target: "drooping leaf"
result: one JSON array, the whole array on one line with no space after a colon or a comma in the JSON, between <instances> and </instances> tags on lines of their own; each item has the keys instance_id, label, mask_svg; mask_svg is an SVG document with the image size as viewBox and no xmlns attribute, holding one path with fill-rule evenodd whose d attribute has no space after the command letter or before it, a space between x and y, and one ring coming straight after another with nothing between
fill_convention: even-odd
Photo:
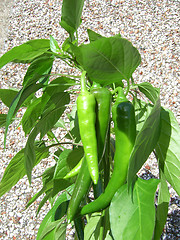
<instances>
[{"instance_id":1,"label":"drooping leaf","mask_svg":"<svg viewBox=\"0 0 180 240\"><path fill-rule=\"evenodd\" d=\"M25 86L30 85L34 83L38 80L40 82L46 82L44 81L48 78L48 74L50 73L54 59L54 58L45 56L47 57L41 57L37 59L34 60L29 67L25 75L23 82L23 86Z\"/></svg>"},{"instance_id":2,"label":"drooping leaf","mask_svg":"<svg viewBox=\"0 0 180 240\"><path fill-rule=\"evenodd\" d=\"M133 194L133 203L130 194L128 194L128 188L127 184L123 185L115 194L112 200L109 211L110 213L110 222L112 233L114 239L122 240L126 239L131 240L152 240L153 233L155 224L155 214L154 197L158 182L160 181L156 179L144 180L139 178L136 182L134 187Z\"/></svg>"},{"instance_id":3,"label":"drooping leaf","mask_svg":"<svg viewBox=\"0 0 180 240\"><path fill-rule=\"evenodd\" d=\"M156 211L156 221L154 233L154 237L153 240L159 240L163 231L164 227L165 224L167 219L168 209L170 198L170 196L168 188L164 174L161 171L160 177L161 175L161 181L159 185L158 201L158 205Z\"/></svg>"},{"instance_id":4,"label":"drooping leaf","mask_svg":"<svg viewBox=\"0 0 180 240\"><path fill-rule=\"evenodd\" d=\"M127 181L128 179L128 187L132 189L136 176L136 174L140 169L156 146L159 138L160 132L160 111L161 113L160 99L158 98L153 108L140 131L136 137L136 139L135 144L130 157L130 161L129 165L128 174Z\"/></svg>"},{"instance_id":5,"label":"drooping leaf","mask_svg":"<svg viewBox=\"0 0 180 240\"><path fill-rule=\"evenodd\" d=\"M155 104L157 98L159 94L159 89L158 89L154 87L148 82L145 82L138 84L138 87L141 92L153 103Z\"/></svg>"},{"instance_id":6,"label":"drooping leaf","mask_svg":"<svg viewBox=\"0 0 180 240\"><path fill-rule=\"evenodd\" d=\"M84 0L75 0L77 1L71 0L64 0L63 2L61 16L61 20L60 25L70 34L74 33L78 28L81 22L81 16L83 8L84 2Z\"/></svg>"},{"instance_id":7,"label":"drooping leaf","mask_svg":"<svg viewBox=\"0 0 180 240\"><path fill-rule=\"evenodd\" d=\"M72 50L75 55L77 60L87 73L89 78L93 81L95 81L103 85L108 85L114 83L122 83L123 78L128 82L130 78L135 69L137 68L141 61L140 55L137 49L127 40L122 38L116 37L104 38L104 37L95 41L94 41L89 44L78 47L72 45Z\"/></svg>"},{"instance_id":8,"label":"drooping leaf","mask_svg":"<svg viewBox=\"0 0 180 240\"><path fill-rule=\"evenodd\" d=\"M2 179L0 183L0 196L1 196L10 190L19 180L25 176L26 172L24 165L24 149L23 149L17 153L12 159L7 167L5 171ZM35 146L35 165L39 163L41 159L47 158L49 154L48 148L45 147L43 143L42 145L38 146Z\"/></svg>"},{"instance_id":9,"label":"drooping leaf","mask_svg":"<svg viewBox=\"0 0 180 240\"><path fill-rule=\"evenodd\" d=\"M11 104L13 100L17 94L19 90L15 89L0 89L0 98L3 103L8 107L10 107Z\"/></svg>"},{"instance_id":10,"label":"drooping leaf","mask_svg":"<svg viewBox=\"0 0 180 240\"><path fill-rule=\"evenodd\" d=\"M178 194L180 195L180 128L178 123L174 115L171 111L167 109L161 108L161 130L159 140L156 147L156 152L160 162L160 167L162 170L167 180Z\"/></svg>"},{"instance_id":11,"label":"drooping leaf","mask_svg":"<svg viewBox=\"0 0 180 240\"><path fill-rule=\"evenodd\" d=\"M50 46L50 41L46 39L38 39L36 40L31 40L19 46L13 48L9 51L4 54L0 59L0 68L1 68L8 63L14 61L22 62L25 61L31 61L44 53L49 50Z\"/></svg>"}]
</instances>

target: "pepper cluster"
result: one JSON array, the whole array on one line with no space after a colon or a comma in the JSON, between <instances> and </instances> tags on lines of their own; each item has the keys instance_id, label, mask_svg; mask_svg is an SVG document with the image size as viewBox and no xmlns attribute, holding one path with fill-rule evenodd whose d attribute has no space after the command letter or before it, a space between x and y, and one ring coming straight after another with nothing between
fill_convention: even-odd
<instances>
[{"instance_id":1,"label":"pepper cluster","mask_svg":"<svg viewBox=\"0 0 180 240\"><path fill-rule=\"evenodd\" d=\"M121 87L117 87L117 96L111 110L112 100L112 94L109 89L102 86L94 81L89 92L86 88L85 73L84 71L81 78L81 93L78 97L77 102L77 111L79 124L80 134L84 150L84 156L76 167L69 172L65 178L73 176L78 173L74 189L72 194L67 213L67 217L69 222L73 220L78 216L100 211L108 207L115 193L126 181L128 166L131 152L135 142L136 134L135 113L134 108L131 102L127 100ZM112 120L114 124L115 141L114 166L111 176L110 175L110 159L112 159L109 148L110 144L110 133L111 113L112 111ZM81 203L85 198L93 181L94 196L95 200L81 207Z\"/></svg>"}]
</instances>

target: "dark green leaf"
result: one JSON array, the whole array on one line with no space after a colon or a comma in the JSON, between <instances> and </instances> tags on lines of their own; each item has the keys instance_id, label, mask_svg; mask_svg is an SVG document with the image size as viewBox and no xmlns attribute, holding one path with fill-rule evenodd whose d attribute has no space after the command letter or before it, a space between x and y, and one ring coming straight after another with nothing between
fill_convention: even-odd
<instances>
[{"instance_id":1,"label":"dark green leaf","mask_svg":"<svg viewBox=\"0 0 180 240\"><path fill-rule=\"evenodd\" d=\"M10 107L11 104L16 95L17 95L18 91L17 89L0 89L0 98L3 103L8 107Z\"/></svg>"},{"instance_id":2,"label":"dark green leaf","mask_svg":"<svg viewBox=\"0 0 180 240\"><path fill-rule=\"evenodd\" d=\"M6 120L7 114L0 114L0 127L4 127L6 124Z\"/></svg>"},{"instance_id":3,"label":"dark green leaf","mask_svg":"<svg viewBox=\"0 0 180 240\"><path fill-rule=\"evenodd\" d=\"M62 7L61 20L60 24L67 32L71 34L75 32L78 28L81 22L81 16L83 8L84 2L84 0L75 0L77 1L71 0L64 0L63 3Z\"/></svg>"},{"instance_id":4,"label":"dark green leaf","mask_svg":"<svg viewBox=\"0 0 180 240\"><path fill-rule=\"evenodd\" d=\"M137 68L141 61L140 55L137 49L127 40L122 38L116 37L111 37L109 38L102 38L92 42L89 44L80 46L80 47L71 46L77 60L87 73L89 78L93 81L95 81L103 85L108 85L114 83L122 83L123 78L128 82L130 78L135 69Z\"/></svg>"},{"instance_id":5,"label":"dark green leaf","mask_svg":"<svg viewBox=\"0 0 180 240\"><path fill-rule=\"evenodd\" d=\"M56 210L54 218L55 221L61 219L67 212L68 207L69 203L69 200L62 202L58 207Z\"/></svg>"},{"instance_id":6,"label":"dark green leaf","mask_svg":"<svg viewBox=\"0 0 180 240\"><path fill-rule=\"evenodd\" d=\"M31 40L19 46L13 48L9 51L4 54L0 59L0 68L1 68L8 63L14 61L18 60L19 62L28 60L32 60L46 52L50 47L50 41L46 39L38 39L36 40Z\"/></svg>"},{"instance_id":7,"label":"dark green leaf","mask_svg":"<svg viewBox=\"0 0 180 240\"><path fill-rule=\"evenodd\" d=\"M161 181L159 185L158 201L158 205L156 211L156 221L154 233L154 237L153 240L159 240L163 231L164 227L165 224L167 219L168 209L170 198L170 196L168 188L164 174L161 171L160 177L161 175Z\"/></svg>"},{"instance_id":8,"label":"dark green leaf","mask_svg":"<svg viewBox=\"0 0 180 240\"><path fill-rule=\"evenodd\" d=\"M128 188L127 184L123 185L115 194L112 200L109 211L110 213L110 223L112 232L114 239L122 240L126 239L131 240L152 240L155 222L155 214L154 197L158 182L160 181L156 179L144 180L139 178L136 182L134 187L133 194L133 203L131 197L128 193Z\"/></svg>"},{"instance_id":9,"label":"dark green leaf","mask_svg":"<svg viewBox=\"0 0 180 240\"><path fill-rule=\"evenodd\" d=\"M50 47L51 51L55 53L59 53L61 51L56 40L55 40L53 36L50 35Z\"/></svg>"},{"instance_id":10,"label":"dark green leaf","mask_svg":"<svg viewBox=\"0 0 180 240\"><path fill-rule=\"evenodd\" d=\"M163 108L161 108L161 131L159 140L156 147L156 152L159 159L160 164L160 168L161 168L167 180L178 194L179 196L180 194L180 177L179 179L180 173L180 128L178 123L176 119L171 111Z\"/></svg>"},{"instance_id":11,"label":"dark green leaf","mask_svg":"<svg viewBox=\"0 0 180 240\"><path fill-rule=\"evenodd\" d=\"M23 81L23 86L25 86L30 85L38 81L40 82L44 82L49 77L47 76L51 70L54 59L55 58L49 57L40 57L32 62L27 71Z\"/></svg>"},{"instance_id":12,"label":"dark green leaf","mask_svg":"<svg viewBox=\"0 0 180 240\"><path fill-rule=\"evenodd\" d=\"M23 130L25 133L25 135L29 134L32 129L36 123L37 121L40 117L43 110L42 108L42 104L41 100L43 100L40 98L38 98L34 100L28 107L22 118L21 122L22 124Z\"/></svg>"},{"instance_id":13,"label":"dark green leaf","mask_svg":"<svg viewBox=\"0 0 180 240\"><path fill-rule=\"evenodd\" d=\"M156 103L152 109L151 113L149 115L140 131L136 137L136 139L134 147L131 154L128 172L128 188L133 187L132 183L133 184L136 177L136 174L140 169L156 146L159 138L160 132L160 111L161 113L160 99L158 98L156 102Z\"/></svg>"},{"instance_id":14,"label":"dark green leaf","mask_svg":"<svg viewBox=\"0 0 180 240\"><path fill-rule=\"evenodd\" d=\"M92 42L99 39L103 37L104 36L102 36L99 34L95 32L90 29L87 29L87 31L89 38L90 42Z\"/></svg>"},{"instance_id":15,"label":"dark green leaf","mask_svg":"<svg viewBox=\"0 0 180 240\"><path fill-rule=\"evenodd\" d=\"M43 189L42 187L40 191L39 191L31 198L26 206L27 209L35 200L36 202L37 197L38 198L45 192L46 188L44 186Z\"/></svg>"},{"instance_id":16,"label":"dark green leaf","mask_svg":"<svg viewBox=\"0 0 180 240\"><path fill-rule=\"evenodd\" d=\"M0 196L1 196L10 190L19 180L25 176L26 172L24 165L24 149L23 149L17 153L12 159L7 167L5 171L2 179L0 183ZM40 145L35 147L35 164L37 164L41 161L40 160L45 158L48 157L49 153L48 148L47 149L44 145Z\"/></svg>"},{"instance_id":17,"label":"dark green leaf","mask_svg":"<svg viewBox=\"0 0 180 240\"><path fill-rule=\"evenodd\" d=\"M36 215L37 216L41 209L48 200L48 198L49 200L52 194L52 190L48 190L50 191L47 191L45 196L44 197L41 201L38 207Z\"/></svg>"},{"instance_id":18,"label":"dark green leaf","mask_svg":"<svg viewBox=\"0 0 180 240\"><path fill-rule=\"evenodd\" d=\"M157 98L159 94L159 89L158 89L154 87L148 82L145 82L138 84L138 87L141 92L153 103L155 104Z\"/></svg>"}]
</instances>

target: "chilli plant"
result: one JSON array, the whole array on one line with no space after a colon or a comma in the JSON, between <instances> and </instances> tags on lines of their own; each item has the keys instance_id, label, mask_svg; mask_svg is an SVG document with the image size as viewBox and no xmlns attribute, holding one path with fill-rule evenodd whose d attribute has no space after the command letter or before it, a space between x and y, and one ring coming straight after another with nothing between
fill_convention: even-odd
<instances>
[{"instance_id":1,"label":"chilli plant","mask_svg":"<svg viewBox=\"0 0 180 240\"><path fill-rule=\"evenodd\" d=\"M29 201L26 208L30 206L38 197L44 194L37 211L38 213L46 201L50 201L52 207L43 220L37 234L37 240L48 239L65 239L67 225L71 224L75 231L74 239L139 240L159 240L166 222L170 197L167 182L171 185L176 192L180 193L179 171L180 167L180 128L172 112L160 106L160 90L152 86L149 82L137 83L133 80L133 73L142 61L137 49L127 40L121 37L120 34L107 38L87 28L89 43L78 44L78 34L77 30L81 22L81 17L84 1L64 0L62 4L61 25L69 35L60 48L55 38L31 40L6 52L0 59L0 68L10 62L28 64L28 68L23 80L22 89L0 89L0 97L2 101L9 109L8 114L0 114L0 126L5 127L4 148L6 144L6 139L9 125L14 121L17 112L22 106L25 110L20 123L27 138L26 146L16 154L11 160L5 171L0 183L0 196L9 191L26 174L31 185L32 169L50 154L49 149L55 148L53 160L55 165L46 169L41 177L43 186ZM138 172L146 161L152 152L156 158L159 172L158 178L154 178L147 180L140 178ZM56 73L50 73L55 59L63 61L78 74L71 75ZM58 138L53 131L58 128L67 131L63 138ZM155 192L159 193L155 204Z\"/></svg>"}]
</instances>

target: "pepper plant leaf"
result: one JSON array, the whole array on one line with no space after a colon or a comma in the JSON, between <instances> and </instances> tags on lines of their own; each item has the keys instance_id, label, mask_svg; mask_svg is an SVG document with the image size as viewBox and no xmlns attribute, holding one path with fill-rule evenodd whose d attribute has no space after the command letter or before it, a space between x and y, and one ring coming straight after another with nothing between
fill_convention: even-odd
<instances>
[{"instance_id":1,"label":"pepper plant leaf","mask_svg":"<svg viewBox=\"0 0 180 240\"><path fill-rule=\"evenodd\" d=\"M128 192L128 188L127 184L123 185L115 194L113 198L109 209L110 215L110 222L112 233L114 239L122 240L126 239L131 240L152 240L153 233L155 224L155 213L154 198L157 187L159 180L155 179L145 180L138 178L135 184L133 191L133 202L130 195Z\"/></svg>"},{"instance_id":2,"label":"pepper plant leaf","mask_svg":"<svg viewBox=\"0 0 180 240\"><path fill-rule=\"evenodd\" d=\"M0 69L5 65L10 62L16 61L18 62L22 62L31 61L36 58L38 57L50 49L50 41L46 39L37 39L35 40L31 40L19 46L13 48L9 51L4 54L0 59Z\"/></svg>"},{"instance_id":3,"label":"pepper plant leaf","mask_svg":"<svg viewBox=\"0 0 180 240\"><path fill-rule=\"evenodd\" d=\"M0 184L0 196L1 196L10 190L19 180L25 176L26 172L24 165L24 159L25 161L24 153L24 149L23 149L20 151L12 158L5 171L1 181ZM47 158L49 155L49 151L42 142L38 147L37 143L35 147L35 165L39 163L41 159Z\"/></svg>"},{"instance_id":4,"label":"pepper plant leaf","mask_svg":"<svg viewBox=\"0 0 180 240\"><path fill-rule=\"evenodd\" d=\"M41 235L42 235L44 229L46 229L49 224L55 221L55 215L58 208L61 204L61 203L65 202L70 199L70 195L66 192L72 193L73 187L71 186L66 189L68 190L62 193L61 194L57 199L53 206L50 210L46 215L41 223L41 224L38 231L37 236L37 240L39 240Z\"/></svg>"},{"instance_id":5,"label":"pepper plant leaf","mask_svg":"<svg viewBox=\"0 0 180 240\"><path fill-rule=\"evenodd\" d=\"M128 183L128 187L132 189L133 187L134 182L136 178L136 174L140 169L156 146L159 138L160 132L160 114L161 110L160 99L158 98L149 115L145 121L143 126L137 135L134 147L131 153L127 179Z\"/></svg>"},{"instance_id":6,"label":"pepper plant leaf","mask_svg":"<svg viewBox=\"0 0 180 240\"><path fill-rule=\"evenodd\" d=\"M84 2L84 0L75 0L77 1L71 0L63 0L61 16L61 20L60 24L69 34L73 34L78 28L81 22L81 18Z\"/></svg>"},{"instance_id":7,"label":"pepper plant leaf","mask_svg":"<svg viewBox=\"0 0 180 240\"><path fill-rule=\"evenodd\" d=\"M130 78L135 69L137 68L141 61L140 55L138 51L128 40L121 38L117 37L113 37L107 38L104 37L99 39L88 44L77 47L73 45L71 46L77 60L87 73L89 78L93 81L95 81L103 85L108 85L114 83L122 83L122 79L129 81Z\"/></svg>"},{"instance_id":8,"label":"pepper plant leaf","mask_svg":"<svg viewBox=\"0 0 180 240\"><path fill-rule=\"evenodd\" d=\"M29 182L31 182L31 172L33 168L34 164L35 156L34 146L33 144L35 141L36 137L40 132L40 137L42 138L55 124L59 119L63 113L66 108L66 104L68 104L70 100L69 94L66 92L60 92L52 95L47 103L45 107L41 118L35 126L33 130L31 132L28 138L25 148L25 165Z\"/></svg>"},{"instance_id":9,"label":"pepper plant leaf","mask_svg":"<svg viewBox=\"0 0 180 240\"><path fill-rule=\"evenodd\" d=\"M19 90L15 89L0 89L0 98L3 103L8 107L10 107L13 100L17 94Z\"/></svg>"},{"instance_id":10,"label":"pepper plant leaf","mask_svg":"<svg viewBox=\"0 0 180 240\"><path fill-rule=\"evenodd\" d=\"M158 97L159 93L159 89L154 87L148 82L145 82L138 84L138 87L141 92L153 103L155 104L156 100Z\"/></svg>"},{"instance_id":11,"label":"pepper plant leaf","mask_svg":"<svg viewBox=\"0 0 180 240\"><path fill-rule=\"evenodd\" d=\"M25 75L23 82L23 86L27 86L32 84L38 80L39 82L43 82L43 83L48 79L49 75L48 75L51 71L52 66L54 59L55 58L51 57L47 56L49 57L41 57L37 59L34 60L29 67Z\"/></svg>"},{"instance_id":12,"label":"pepper plant leaf","mask_svg":"<svg viewBox=\"0 0 180 240\"><path fill-rule=\"evenodd\" d=\"M167 219L168 209L170 198L170 196L168 188L165 177L162 171L161 171L160 175L161 177L159 186L158 201L158 205L156 211L156 221L155 225L154 236L153 240L159 240L163 231L164 227L165 224Z\"/></svg>"},{"instance_id":13,"label":"pepper plant leaf","mask_svg":"<svg viewBox=\"0 0 180 240\"><path fill-rule=\"evenodd\" d=\"M166 179L171 185L177 193L179 196L180 194L180 142L180 128L178 123L174 115L171 111L167 109L161 108L161 130L159 140L156 147L156 153L159 159L160 167L165 176Z\"/></svg>"},{"instance_id":14,"label":"pepper plant leaf","mask_svg":"<svg viewBox=\"0 0 180 240\"><path fill-rule=\"evenodd\" d=\"M103 37L104 36L102 36L99 34L95 32L90 29L87 29L87 31L90 42L92 42L99 39Z\"/></svg>"},{"instance_id":15,"label":"pepper plant leaf","mask_svg":"<svg viewBox=\"0 0 180 240\"><path fill-rule=\"evenodd\" d=\"M37 84L32 84L27 87L21 89L17 94L12 103L10 107L7 115L6 122L4 138L4 147L6 144L6 138L9 125L13 117L17 111L26 99L38 90L43 87L43 84L39 83Z\"/></svg>"}]
</instances>

